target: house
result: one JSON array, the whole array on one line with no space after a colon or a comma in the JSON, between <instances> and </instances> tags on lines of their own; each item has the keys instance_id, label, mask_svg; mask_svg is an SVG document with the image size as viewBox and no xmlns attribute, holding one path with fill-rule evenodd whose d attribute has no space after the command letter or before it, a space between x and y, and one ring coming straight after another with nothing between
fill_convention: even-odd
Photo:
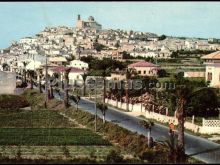
<instances>
[{"instance_id":1,"label":"house","mask_svg":"<svg viewBox=\"0 0 220 165\"><path fill-rule=\"evenodd\" d=\"M210 82L210 86L213 87L218 87L219 89L220 85L220 51L218 51L201 57L204 61L204 63L206 66L205 80Z\"/></svg>"},{"instance_id":2,"label":"house","mask_svg":"<svg viewBox=\"0 0 220 165\"><path fill-rule=\"evenodd\" d=\"M117 50L102 50L101 53L102 58L109 58L117 60L119 60L123 58L123 53L121 51Z\"/></svg>"},{"instance_id":3,"label":"house","mask_svg":"<svg viewBox=\"0 0 220 165\"><path fill-rule=\"evenodd\" d=\"M80 60L74 60L70 62L70 67L73 67L78 68L84 70L88 70L89 68L89 67L88 63L84 62Z\"/></svg>"},{"instance_id":4,"label":"house","mask_svg":"<svg viewBox=\"0 0 220 165\"><path fill-rule=\"evenodd\" d=\"M65 65L67 63L67 59L64 57L50 57L48 61L49 61L50 64L54 64L60 66Z\"/></svg>"},{"instance_id":5,"label":"house","mask_svg":"<svg viewBox=\"0 0 220 165\"><path fill-rule=\"evenodd\" d=\"M32 60L27 64L26 69L29 70L35 70L40 68L42 64L41 62L33 60Z\"/></svg>"},{"instance_id":6,"label":"house","mask_svg":"<svg viewBox=\"0 0 220 165\"><path fill-rule=\"evenodd\" d=\"M139 75L144 76L156 76L157 74L158 69L159 71L159 66L149 62L143 61L138 61L140 62L136 62L132 64L128 65L128 68L134 69Z\"/></svg>"},{"instance_id":7,"label":"house","mask_svg":"<svg viewBox=\"0 0 220 165\"><path fill-rule=\"evenodd\" d=\"M84 70L77 68L73 67L71 67L70 66L71 70L69 74L69 84L72 85L77 84L81 84L83 83L83 79L82 76L85 72ZM57 66L59 67L55 67L51 68L49 72L47 73L50 73L52 75L53 73L57 73L61 75L60 76L61 80L64 80L64 76L65 70L66 68L63 66Z\"/></svg>"},{"instance_id":8,"label":"house","mask_svg":"<svg viewBox=\"0 0 220 165\"><path fill-rule=\"evenodd\" d=\"M185 41L185 45L186 49L192 50L196 49L196 42L192 41Z\"/></svg>"}]
</instances>

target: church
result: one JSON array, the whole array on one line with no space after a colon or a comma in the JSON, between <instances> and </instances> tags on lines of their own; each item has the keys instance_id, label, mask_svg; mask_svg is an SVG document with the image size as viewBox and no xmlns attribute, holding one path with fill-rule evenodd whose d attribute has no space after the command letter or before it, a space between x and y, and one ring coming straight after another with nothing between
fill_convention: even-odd
<instances>
[{"instance_id":1,"label":"church","mask_svg":"<svg viewBox=\"0 0 220 165\"><path fill-rule=\"evenodd\" d=\"M76 28L83 29L88 28L93 29L100 30L102 29L102 25L98 24L95 20L93 16L90 16L88 19L88 21L85 21L81 20L80 15L78 15L76 23Z\"/></svg>"}]
</instances>

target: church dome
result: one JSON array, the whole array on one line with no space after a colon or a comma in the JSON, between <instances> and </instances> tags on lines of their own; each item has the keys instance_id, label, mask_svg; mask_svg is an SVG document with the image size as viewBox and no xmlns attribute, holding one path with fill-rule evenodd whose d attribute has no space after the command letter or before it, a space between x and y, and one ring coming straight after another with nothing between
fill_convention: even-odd
<instances>
[{"instance_id":1,"label":"church dome","mask_svg":"<svg viewBox=\"0 0 220 165\"><path fill-rule=\"evenodd\" d=\"M93 16L89 16L88 20L90 21L94 21L94 17Z\"/></svg>"}]
</instances>

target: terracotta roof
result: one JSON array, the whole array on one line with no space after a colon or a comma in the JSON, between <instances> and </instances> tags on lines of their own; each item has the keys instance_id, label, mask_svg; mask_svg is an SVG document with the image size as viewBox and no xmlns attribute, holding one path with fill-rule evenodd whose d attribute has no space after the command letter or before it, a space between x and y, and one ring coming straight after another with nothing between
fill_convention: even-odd
<instances>
[{"instance_id":1,"label":"terracotta roof","mask_svg":"<svg viewBox=\"0 0 220 165\"><path fill-rule=\"evenodd\" d=\"M220 51L216 51L218 52L213 52L213 53L200 57L203 59L220 59Z\"/></svg>"},{"instance_id":2,"label":"terracotta roof","mask_svg":"<svg viewBox=\"0 0 220 165\"><path fill-rule=\"evenodd\" d=\"M55 67L51 69L52 71L57 72L65 72L65 68L66 69L68 68L63 66L57 66L59 67ZM84 72L84 70L78 68L72 67L67 67L72 69L71 70L70 72L75 72L73 73L80 72Z\"/></svg>"},{"instance_id":3,"label":"terracotta roof","mask_svg":"<svg viewBox=\"0 0 220 165\"><path fill-rule=\"evenodd\" d=\"M140 61L129 65L127 66L129 67L157 67L159 66L152 63L144 61Z\"/></svg>"}]
</instances>

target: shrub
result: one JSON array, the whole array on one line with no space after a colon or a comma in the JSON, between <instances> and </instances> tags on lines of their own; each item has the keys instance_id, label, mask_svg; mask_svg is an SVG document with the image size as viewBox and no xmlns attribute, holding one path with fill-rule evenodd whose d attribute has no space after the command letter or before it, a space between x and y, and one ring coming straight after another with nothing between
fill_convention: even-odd
<instances>
[{"instance_id":1,"label":"shrub","mask_svg":"<svg viewBox=\"0 0 220 165\"><path fill-rule=\"evenodd\" d=\"M109 154L108 154L106 158L106 162L111 163L121 163L123 160L123 158L120 154L120 152L115 150L111 150Z\"/></svg>"},{"instance_id":2,"label":"shrub","mask_svg":"<svg viewBox=\"0 0 220 165\"><path fill-rule=\"evenodd\" d=\"M3 94L5 95L0 95L0 108L5 109L16 109L23 108L29 106L29 104L26 98L22 96L16 95L9 95Z\"/></svg>"}]
</instances>

